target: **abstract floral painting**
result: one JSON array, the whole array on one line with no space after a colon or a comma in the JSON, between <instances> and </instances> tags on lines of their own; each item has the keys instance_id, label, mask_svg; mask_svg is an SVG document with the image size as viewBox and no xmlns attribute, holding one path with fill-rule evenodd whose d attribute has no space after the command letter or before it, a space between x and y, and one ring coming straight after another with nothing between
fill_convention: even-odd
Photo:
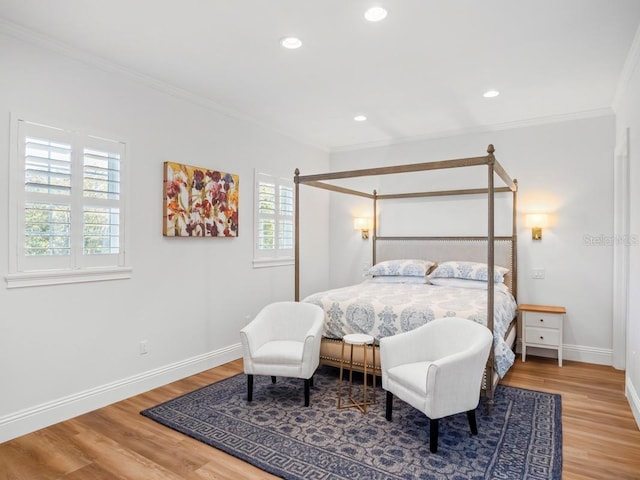
<instances>
[{"instance_id":1,"label":"abstract floral painting","mask_svg":"<svg viewBox=\"0 0 640 480\"><path fill-rule=\"evenodd\" d=\"M173 162L164 162L164 211L163 234L167 236L190 237L238 237L239 176L206 168L196 167Z\"/></svg>"}]
</instances>

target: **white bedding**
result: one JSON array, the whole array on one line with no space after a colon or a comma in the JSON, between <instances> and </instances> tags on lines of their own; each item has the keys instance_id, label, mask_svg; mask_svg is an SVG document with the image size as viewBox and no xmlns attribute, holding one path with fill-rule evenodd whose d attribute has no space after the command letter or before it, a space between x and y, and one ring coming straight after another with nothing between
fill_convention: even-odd
<instances>
[{"instance_id":1,"label":"white bedding","mask_svg":"<svg viewBox=\"0 0 640 480\"><path fill-rule=\"evenodd\" d=\"M377 339L414 329L436 318L454 316L466 318L486 325L487 290L420 284L379 283L367 281L356 285L313 294L302 300L321 306L325 312L325 325L324 336L330 338L340 338L349 333L365 333L373 336ZM504 288L495 288L494 335L495 369L501 378L514 363L515 355L504 340L504 335L517 311L517 305L513 296Z\"/></svg>"}]
</instances>

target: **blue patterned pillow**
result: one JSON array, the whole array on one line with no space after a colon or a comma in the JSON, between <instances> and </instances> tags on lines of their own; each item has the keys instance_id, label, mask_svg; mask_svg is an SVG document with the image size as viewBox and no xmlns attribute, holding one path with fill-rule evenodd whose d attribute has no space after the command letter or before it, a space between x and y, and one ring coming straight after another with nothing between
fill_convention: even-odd
<instances>
[{"instance_id":1,"label":"blue patterned pillow","mask_svg":"<svg viewBox=\"0 0 640 480\"><path fill-rule=\"evenodd\" d=\"M473 280L458 278L429 277L429 283L433 285L439 286L460 288L488 290L489 282L483 281ZM506 293L509 291L507 286L503 283L494 283L494 288L497 293L501 291Z\"/></svg>"},{"instance_id":2,"label":"blue patterned pillow","mask_svg":"<svg viewBox=\"0 0 640 480\"><path fill-rule=\"evenodd\" d=\"M487 264L474 262L462 261L448 261L439 264L437 268L428 276L432 278L457 278L482 281L487 281L488 277L488 268ZM502 283L504 280L504 276L509 270L496 264L494 267L494 283Z\"/></svg>"},{"instance_id":3,"label":"blue patterned pillow","mask_svg":"<svg viewBox=\"0 0 640 480\"><path fill-rule=\"evenodd\" d=\"M385 275L381 276L375 276L367 280L367 282L374 283L380 283L403 284L426 284L427 282L426 277L422 276L404 276Z\"/></svg>"},{"instance_id":4,"label":"blue patterned pillow","mask_svg":"<svg viewBox=\"0 0 640 480\"><path fill-rule=\"evenodd\" d=\"M411 276L424 277L429 269L435 264L434 262L417 259L401 259L395 260L385 261L378 263L369 269L368 275L375 276Z\"/></svg>"}]
</instances>

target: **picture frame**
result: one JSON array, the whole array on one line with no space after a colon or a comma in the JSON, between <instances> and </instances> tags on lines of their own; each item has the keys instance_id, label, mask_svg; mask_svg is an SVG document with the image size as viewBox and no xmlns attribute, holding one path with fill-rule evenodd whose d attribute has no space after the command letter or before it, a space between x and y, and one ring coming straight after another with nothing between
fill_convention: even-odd
<instances>
[{"instance_id":1,"label":"picture frame","mask_svg":"<svg viewBox=\"0 0 640 480\"><path fill-rule=\"evenodd\" d=\"M163 188L164 198L163 235L170 237L237 237L239 232L239 176L213 169L188 165L167 161L164 165Z\"/></svg>"}]
</instances>

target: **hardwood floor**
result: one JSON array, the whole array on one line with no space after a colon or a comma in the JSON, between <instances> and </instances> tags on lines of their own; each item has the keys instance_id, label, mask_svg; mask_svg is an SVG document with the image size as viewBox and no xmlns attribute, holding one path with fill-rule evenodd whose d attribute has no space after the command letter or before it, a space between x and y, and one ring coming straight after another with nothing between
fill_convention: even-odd
<instances>
[{"instance_id":1,"label":"hardwood floor","mask_svg":"<svg viewBox=\"0 0 640 480\"><path fill-rule=\"evenodd\" d=\"M518 355L515 365L502 381L502 384L562 394L563 450L563 480L597 479L640 479L640 433L624 393L624 372L610 367L568 361L560 368L555 360L527 356L527 360L524 364Z\"/></svg>"},{"instance_id":2,"label":"hardwood floor","mask_svg":"<svg viewBox=\"0 0 640 480\"><path fill-rule=\"evenodd\" d=\"M134 479L155 480L205 480L271 479L276 478L235 458L162 426L140 415L141 410L202 386L241 372L243 364L238 360L16 439L0 444L0 480L15 480L65 479L74 480ZM640 434L624 395L624 373L613 368L567 361L559 369L556 360L530 357L523 364L519 358L503 380L503 384L562 394L563 428L563 476L564 480L599 479L640 479Z\"/></svg>"}]
</instances>

